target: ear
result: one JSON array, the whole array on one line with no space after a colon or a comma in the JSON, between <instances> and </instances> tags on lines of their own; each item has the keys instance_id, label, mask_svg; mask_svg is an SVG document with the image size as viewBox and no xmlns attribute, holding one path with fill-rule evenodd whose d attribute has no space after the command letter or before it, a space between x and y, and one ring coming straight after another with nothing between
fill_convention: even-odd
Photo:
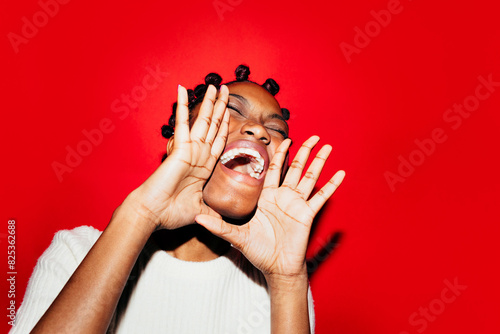
<instances>
[{"instance_id":1,"label":"ear","mask_svg":"<svg viewBox=\"0 0 500 334\"><path fill-rule=\"evenodd\" d=\"M172 138L169 138L167 145L167 155L170 155L173 149L174 145L174 137L170 137Z\"/></svg>"}]
</instances>

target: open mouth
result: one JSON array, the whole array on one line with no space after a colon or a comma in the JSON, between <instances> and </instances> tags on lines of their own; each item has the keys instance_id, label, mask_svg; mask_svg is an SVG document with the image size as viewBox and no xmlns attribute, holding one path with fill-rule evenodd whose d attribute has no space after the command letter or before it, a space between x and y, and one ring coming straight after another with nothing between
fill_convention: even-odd
<instances>
[{"instance_id":1,"label":"open mouth","mask_svg":"<svg viewBox=\"0 0 500 334\"><path fill-rule=\"evenodd\" d=\"M259 152L251 148L234 148L224 153L220 158L221 163L227 168L239 173L244 174L256 179L260 179L261 178L265 163L264 159Z\"/></svg>"}]
</instances>

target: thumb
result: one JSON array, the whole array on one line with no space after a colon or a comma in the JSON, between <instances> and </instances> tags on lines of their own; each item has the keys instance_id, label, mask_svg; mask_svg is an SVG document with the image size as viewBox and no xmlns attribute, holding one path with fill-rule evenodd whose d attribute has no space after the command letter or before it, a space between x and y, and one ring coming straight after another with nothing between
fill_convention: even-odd
<instances>
[{"instance_id":1,"label":"thumb","mask_svg":"<svg viewBox=\"0 0 500 334\"><path fill-rule=\"evenodd\" d=\"M231 245L241 251L244 241L244 232L242 231L242 227L230 224L224 221L220 218L204 214L200 214L195 217L196 222L204 227L213 234L231 243Z\"/></svg>"}]
</instances>

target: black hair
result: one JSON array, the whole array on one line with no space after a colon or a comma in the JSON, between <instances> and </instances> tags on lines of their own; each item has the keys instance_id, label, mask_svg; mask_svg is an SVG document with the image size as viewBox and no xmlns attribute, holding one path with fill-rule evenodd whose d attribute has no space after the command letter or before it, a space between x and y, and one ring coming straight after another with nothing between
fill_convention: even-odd
<instances>
[{"instance_id":1,"label":"black hair","mask_svg":"<svg viewBox=\"0 0 500 334\"><path fill-rule=\"evenodd\" d=\"M209 85L213 85L218 89L220 88L222 81L222 77L216 73L208 73L205 78L205 83L197 85L194 89L187 89L188 97L188 106L190 113L196 105L202 101ZM173 136L174 132L176 114L177 102L172 105L172 113L167 124L163 125L161 129L162 136L168 139ZM248 82L256 84L258 83L249 80L250 70L248 66L242 64L237 67L235 71L235 75L236 79L225 84L228 85L238 82ZM268 78L261 86L274 96L279 92L280 88L274 79ZM290 114L287 108L281 108L282 113L285 120L289 120ZM163 161L166 156L164 156L162 160Z\"/></svg>"}]
</instances>

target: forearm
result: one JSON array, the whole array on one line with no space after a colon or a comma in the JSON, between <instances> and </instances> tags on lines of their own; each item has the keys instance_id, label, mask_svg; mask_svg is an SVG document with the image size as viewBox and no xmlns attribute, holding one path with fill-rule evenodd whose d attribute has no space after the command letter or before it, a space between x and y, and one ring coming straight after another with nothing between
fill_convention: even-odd
<instances>
[{"instance_id":1,"label":"forearm","mask_svg":"<svg viewBox=\"0 0 500 334\"><path fill-rule=\"evenodd\" d=\"M54 301L35 327L32 333L104 333L108 326L120 296L138 256L154 229L153 225L148 223L143 215L127 206L122 205L115 212L108 226L105 230Z\"/></svg>"},{"instance_id":2,"label":"forearm","mask_svg":"<svg viewBox=\"0 0 500 334\"><path fill-rule=\"evenodd\" d=\"M308 309L308 281L307 272L303 275L291 277L266 277L267 282L271 299L271 332L274 334L288 333L301 334L310 333L310 327Z\"/></svg>"}]
</instances>

